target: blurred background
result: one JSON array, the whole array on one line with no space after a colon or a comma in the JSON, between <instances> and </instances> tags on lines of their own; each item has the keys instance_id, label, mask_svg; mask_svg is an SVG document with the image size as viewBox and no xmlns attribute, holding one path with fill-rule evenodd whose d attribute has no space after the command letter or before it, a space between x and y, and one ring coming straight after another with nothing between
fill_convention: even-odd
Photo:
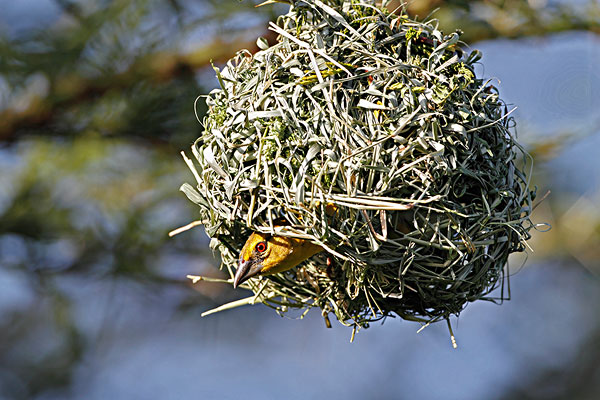
<instances>
[{"instance_id":1,"label":"blurred background","mask_svg":"<svg viewBox=\"0 0 600 400\"><path fill-rule=\"evenodd\" d=\"M209 60L221 64L243 47L255 52L259 35L273 41L266 24L288 8L280 4L255 8L256 1L227 0L0 0L0 399L240 399L273 398L450 399L600 399L600 3L596 0L413 0L407 10L423 18L434 10L443 30L463 29L465 42L485 53L477 75L495 79L504 100L517 107L518 138L535 157L534 181L540 195L553 191L535 210L534 221L552 224L550 232L533 232L532 251L511 259L511 300L500 306L484 302L471 303L453 324L459 348L452 350L446 324L433 324L417 334L420 325L393 318L359 333L350 345L351 330L336 323L328 330L316 310L302 320L282 318L261 304L200 318L202 311L248 295L225 284L202 282L192 287L186 274L224 277L200 227L169 239L166 233L195 219L198 211L177 189L192 178L178 152L188 149L201 130L193 111L194 100L217 85Z\"/></svg>"}]
</instances>

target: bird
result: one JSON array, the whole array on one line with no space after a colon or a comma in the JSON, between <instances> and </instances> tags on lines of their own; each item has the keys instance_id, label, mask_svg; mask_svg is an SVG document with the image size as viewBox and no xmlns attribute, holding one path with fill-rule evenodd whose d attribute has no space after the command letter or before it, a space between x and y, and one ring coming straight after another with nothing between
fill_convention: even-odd
<instances>
[{"instance_id":1,"label":"bird","mask_svg":"<svg viewBox=\"0 0 600 400\"><path fill-rule=\"evenodd\" d=\"M296 238L274 235L267 233L253 232L247 240L240 253L237 269L233 281L233 287L236 288L242 283L253 277L260 275L270 275L289 270L318 253L324 250L321 246L315 244L308 240ZM395 219L395 232L402 234L406 234L412 231L408 223L414 214L410 211L398 213ZM332 204L327 204L325 211L328 216L332 217L336 215L338 208ZM365 217L375 237L382 238L375 231L366 213ZM283 218L274 222L276 226L288 225ZM382 212L380 216L384 222L386 214ZM330 264L330 258L327 263Z\"/></svg>"},{"instance_id":2,"label":"bird","mask_svg":"<svg viewBox=\"0 0 600 400\"><path fill-rule=\"evenodd\" d=\"M324 250L321 246L314 244L308 240L269 234L270 233L253 232L247 240L239 255L239 261L232 286L236 288L241 284L251 278L260 275L270 275L289 270L316 254Z\"/></svg>"}]
</instances>

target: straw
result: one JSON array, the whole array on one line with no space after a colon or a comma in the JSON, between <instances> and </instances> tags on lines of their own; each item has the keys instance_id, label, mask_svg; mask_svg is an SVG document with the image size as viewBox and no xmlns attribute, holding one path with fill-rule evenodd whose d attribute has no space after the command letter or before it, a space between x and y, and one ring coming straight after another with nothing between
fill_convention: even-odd
<instances>
[{"instance_id":1,"label":"straw","mask_svg":"<svg viewBox=\"0 0 600 400\"><path fill-rule=\"evenodd\" d=\"M252 231L272 231L276 218L288 221L278 234L307 239L328 249L289 272L250 280L243 286L255 292L254 302L262 302L282 313L319 307L325 318L330 312L343 324L359 329L390 315L426 323L458 315L468 302L479 300L500 301L489 294L502 283L509 253L523 251L532 225L529 219L535 194L529 188L531 160L515 139L514 120L492 83L477 77L473 66L482 56L477 50L467 52L458 32L443 34L434 19L420 22L408 18L401 9L394 14L372 2L304 0L292 2L289 12L269 27L279 35L278 43L270 47L258 40L263 49L254 54L242 49L222 70L215 68L220 86L205 97L209 110L203 121L204 130L192 147L193 163L186 159L198 182L180 188L199 208L199 216L213 247L221 252L223 268L233 275L240 249ZM327 211L329 205L335 205L335 214Z\"/></svg>"}]
</instances>

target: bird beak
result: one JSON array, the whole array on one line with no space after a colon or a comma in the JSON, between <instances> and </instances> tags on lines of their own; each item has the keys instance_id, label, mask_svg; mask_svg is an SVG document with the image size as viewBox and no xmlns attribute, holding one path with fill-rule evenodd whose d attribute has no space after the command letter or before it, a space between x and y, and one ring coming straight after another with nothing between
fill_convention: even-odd
<instances>
[{"instance_id":1,"label":"bird beak","mask_svg":"<svg viewBox=\"0 0 600 400\"><path fill-rule=\"evenodd\" d=\"M233 286L235 288L250 278L260 274L262 267L261 263L253 263L249 260L242 260L241 258L238 267L235 274Z\"/></svg>"}]
</instances>

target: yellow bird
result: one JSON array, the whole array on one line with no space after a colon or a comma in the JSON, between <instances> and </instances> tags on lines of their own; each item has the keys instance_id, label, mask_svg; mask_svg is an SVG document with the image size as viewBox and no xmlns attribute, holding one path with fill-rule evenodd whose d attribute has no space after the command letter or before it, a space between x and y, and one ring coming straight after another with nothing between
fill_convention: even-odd
<instances>
[{"instance_id":1,"label":"yellow bird","mask_svg":"<svg viewBox=\"0 0 600 400\"><path fill-rule=\"evenodd\" d=\"M291 269L316 254L324 250L321 246L314 244L307 240L273 235L266 233L254 232L247 240L241 251L233 285L235 288L250 278L259 275L267 275L274 274ZM403 212L399 221L395 225L396 231L407 234L413 230L408 223L412 218L412 212ZM329 202L326 206L326 214L332 217L337 213L338 208ZM285 220L278 220L276 226L285 224Z\"/></svg>"},{"instance_id":2,"label":"yellow bird","mask_svg":"<svg viewBox=\"0 0 600 400\"><path fill-rule=\"evenodd\" d=\"M233 287L236 287L250 278L259 275L268 275L277 273L288 270L293 268L303 261L322 251L323 248L306 240L280 236L276 236L266 233L254 232L247 240L240 254L239 262L234 279Z\"/></svg>"}]
</instances>

